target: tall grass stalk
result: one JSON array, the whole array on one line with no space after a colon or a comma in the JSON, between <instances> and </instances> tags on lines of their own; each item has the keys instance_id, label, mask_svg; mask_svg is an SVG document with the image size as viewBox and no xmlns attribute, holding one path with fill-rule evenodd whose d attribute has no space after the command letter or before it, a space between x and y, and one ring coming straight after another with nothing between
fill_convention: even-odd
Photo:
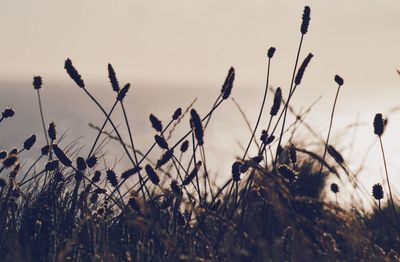
<instances>
[{"instance_id":1,"label":"tall grass stalk","mask_svg":"<svg viewBox=\"0 0 400 262\"><path fill-rule=\"evenodd\" d=\"M335 79L338 84L338 85L334 101L332 110L331 111L330 122L327 137L325 142L324 151L321 164L320 167L319 173L322 173L323 167L323 163L325 160L325 159L329 144L330 135L333 122L334 114L336 106L339 93L342 85L343 85L343 81L340 77L336 75L335 78Z\"/></svg>"}]
</instances>

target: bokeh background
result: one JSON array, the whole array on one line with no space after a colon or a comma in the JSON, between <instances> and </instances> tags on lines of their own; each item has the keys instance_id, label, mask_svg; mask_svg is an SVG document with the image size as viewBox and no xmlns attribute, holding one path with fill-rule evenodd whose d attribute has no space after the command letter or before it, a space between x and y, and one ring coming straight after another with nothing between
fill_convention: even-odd
<instances>
[{"instance_id":1,"label":"bokeh background","mask_svg":"<svg viewBox=\"0 0 400 262\"><path fill-rule=\"evenodd\" d=\"M68 77L63 68L64 60L69 57L82 75L88 87L108 108L112 105L114 96L107 77L106 63L112 63L121 83L130 82L133 86L127 100L131 120L139 149L145 150L152 141L153 133L147 115L154 113L166 122L177 107L185 107L198 97L195 106L202 114L206 113L217 96L229 66L235 66L237 76L232 94L245 113L250 123L254 125L265 85L266 53L270 45L277 48L272 64L270 85L275 88L279 85L287 95L300 33L301 14L305 5L311 6L311 19L309 32L305 37L301 59L311 52L314 57L293 100L293 106L299 112L303 112L316 101L305 119L315 132L325 137L336 87L333 78L335 74L341 75L345 82L339 98L332 133L332 142L342 153L354 172L362 167L359 176L368 189L376 182L384 183L382 162L376 138L373 133L372 122L375 113L382 112L389 118L389 124L383 138L388 157L389 172L395 185L399 183L400 118L398 112L400 78L396 71L400 64L400 2L364 0L340 1L242 1L222 0L189 1L75 0L65 1L35 0L8 1L0 0L0 71L0 107L12 106L17 112L16 116L0 126L0 147L7 149L22 143L32 133L38 134L43 142L42 132L36 98L31 82L34 75L42 75L44 83L42 92L46 121L55 121L60 133L67 132L67 142L80 137L80 146L84 146L94 139L95 131L88 126L89 122L98 125L103 119L101 113ZM230 167L236 156L240 156L250 134L243 119L234 103L230 99L216 113L207 134L208 165L215 175L221 181L230 175ZM307 148L322 150L318 140L301 126L292 141ZM116 144L111 143L110 162L123 158L123 153ZM272 96L269 97L261 128L265 127ZM123 124L120 112L116 112L116 122ZM187 121L180 126L182 132L188 128ZM396 192L400 186L394 186Z\"/></svg>"}]
</instances>

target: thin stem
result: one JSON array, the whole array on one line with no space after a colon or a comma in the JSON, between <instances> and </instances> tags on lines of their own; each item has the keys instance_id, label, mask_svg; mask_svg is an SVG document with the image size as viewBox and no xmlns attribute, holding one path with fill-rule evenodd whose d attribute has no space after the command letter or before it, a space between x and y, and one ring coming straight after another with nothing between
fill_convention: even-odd
<instances>
[{"instance_id":1,"label":"thin stem","mask_svg":"<svg viewBox=\"0 0 400 262\"><path fill-rule=\"evenodd\" d=\"M297 68L298 62L300 55L302 45L304 36L304 34L302 34L301 37L297 53L296 58L295 65L293 71L290 88L286 105L287 105L289 104L290 98L295 89L295 87L293 87L294 80ZM281 131L277 148L279 149L281 147L281 143L286 120L287 114L287 106L284 109L284 116ZM278 150L277 150L275 159L278 159Z\"/></svg>"},{"instance_id":2,"label":"thin stem","mask_svg":"<svg viewBox=\"0 0 400 262\"><path fill-rule=\"evenodd\" d=\"M46 143L48 145L49 145L49 141L48 139L46 127L43 113L41 99L40 92L38 88L37 90L37 94L39 107L41 119L43 127Z\"/></svg>"},{"instance_id":3,"label":"thin stem","mask_svg":"<svg viewBox=\"0 0 400 262\"><path fill-rule=\"evenodd\" d=\"M328 146L329 145L329 141L331 130L332 127L334 114L337 101L341 86L339 85L337 89L337 90L333 106L331 113L330 122L327 138L325 144L325 146L324 151L320 168L319 172L321 175L323 168L323 163L325 160L326 155Z\"/></svg>"},{"instance_id":4,"label":"thin stem","mask_svg":"<svg viewBox=\"0 0 400 262\"><path fill-rule=\"evenodd\" d=\"M101 134L107 123L109 118L110 118L112 113L116 106L118 102L118 100L116 100L108 114L108 116L105 120L103 124L99 130L95 140L89 152L88 157L90 157L91 156L98 141L101 135Z\"/></svg>"},{"instance_id":5,"label":"thin stem","mask_svg":"<svg viewBox=\"0 0 400 262\"><path fill-rule=\"evenodd\" d=\"M391 188L389 180L389 178L386 161L383 145L382 141L381 136L379 136L379 140L382 154L383 158L384 165L386 177L387 182L389 191L390 199L392 209L394 216L396 226L397 224L397 215L394 204Z\"/></svg>"},{"instance_id":6,"label":"thin stem","mask_svg":"<svg viewBox=\"0 0 400 262\"><path fill-rule=\"evenodd\" d=\"M262 116L263 111L267 95L268 91L269 80L270 70L270 63L271 59L269 57L268 61L267 72L267 77L266 81L264 94L261 106L257 120L256 124L254 128L250 139L246 149L242 158L242 162L244 160L248 152L255 135L257 129Z\"/></svg>"}]
</instances>

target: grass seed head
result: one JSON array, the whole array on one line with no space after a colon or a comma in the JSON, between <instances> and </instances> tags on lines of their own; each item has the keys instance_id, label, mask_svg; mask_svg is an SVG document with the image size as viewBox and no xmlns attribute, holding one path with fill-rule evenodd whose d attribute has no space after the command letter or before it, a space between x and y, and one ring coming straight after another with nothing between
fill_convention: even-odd
<instances>
[{"instance_id":1,"label":"grass seed head","mask_svg":"<svg viewBox=\"0 0 400 262\"><path fill-rule=\"evenodd\" d=\"M158 132L162 132L163 128L161 121L155 116L152 114L151 113L149 117L152 127Z\"/></svg>"},{"instance_id":2,"label":"grass seed head","mask_svg":"<svg viewBox=\"0 0 400 262\"><path fill-rule=\"evenodd\" d=\"M345 83L344 82L343 78L338 75L335 75L334 79L336 83L340 86L341 86Z\"/></svg>"},{"instance_id":3,"label":"grass seed head","mask_svg":"<svg viewBox=\"0 0 400 262\"><path fill-rule=\"evenodd\" d=\"M190 141L186 140L184 141L183 141L180 147L180 151L183 153L187 151L189 146L189 142Z\"/></svg>"},{"instance_id":4,"label":"grass seed head","mask_svg":"<svg viewBox=\"0 0 400 262\"><path fill-rule=\"evenodd\" d=\"M310 13L311 11L309 6L305 6L304 9L302 19L301 30L300 30L303 35L307 33L308 31L309 24L310 20Z\"/></svg>"},{"instance_id":5,"label":"grass seed head","mask_svg":"<svg viewBox=\"0 0 400 262\"><path fill-rule=\"evenodd\" d=\"M0 150L0 160L4 160L2 159L6 158L7 154L8 153L4 150Z\"/></svg>"},{"instance_id":6,"label":"grass seed head","mask_svg":"<svg viewBox=\"0 0 400 262\"><path fill-rule=\"evenodd\" d=\"M271 59L273 56L276 50L276 48L274 47L270 47L268 50L267 57Z\"/></svg>"},{"instance_id":7,"label":"grass seed head","mask_svg":"<svg viewBox=\"0 0 400 262\"><path fill-rule=\"evenodd\" d=\"M127 170L122 173L121 176L122 179L127 179L137 173L142 169L140 166L134 166L136 167Z\"/></svg>"},{"instance_id":8,"label":"grass seed head","mask_svg":"<svg viewBox=\"0 0 400 262\"><path fill-rule=\"evenodd\" d=\"M159 168L166 164L173 156L173 153L172 148L171 150L167 150L163 155L157 162L156 168L158 169Z\"/></svg>"},{"instance_id":9,"label":"grass seed head","mask_svg":"<svg viewBox=\"0 0 400 262\"><path fill-rule=\"evenodd\" d=\"M222 97L225 101L230 95L233 87L233 83L235 78L235 69L232 67L231 67L228 72L228 74L223 85L221 90L222 96Z\"/></svg>"},{"instance_id":10,"label":"grass seed head","mask_svg":"<svg viewBox=\"0 0 400 262\"><path fill-rule=\"evenodd\" d=\"M72 166L72 162L66 155L58 146L57 144L54 144L52 148L53 148L53 151L56 156L60 161L62 164L68 167L70 167Z\"/></svg>"},{"instance_id":11,"label":"grass seed head","mask_svg":"<svg viewBox=\"0 0 400 262\"><path fill-rule=\"evenodd\" d=\"M48 134L50 139L54 141L55 139L56 141L57 136L56 127L54 123L55 122L51 122L49 125L48 130Z\"/></svg>"},{"instance_id":12,"label":"grass seed head","mask_svg":"<svg viewBox=\"0 0 400 262\"><path fill-rule=\"evenodd\" d=\"M98 183L100 181L101 177L101 172L97 170L96 170L92 178L92 182L94 183Z\"/></svg>"},{"instance_id":13,"label":"grass seed head","mask_svg":"<svg viewBox=\"0 0 400 262\"><path fill-rule=\"evenodd\" d=\"M384 195L382 186L378 183L374 185L373 185L372 189L372 193L373 197L377 200L382 200Z\"/></svg>"},{"instance_id":14,"label":"grass seed head","mask_svg":"<svg viewBox=\"0 0 400 262\"><path fill-rule=\"evenodd\" d=\"M78 72L73 65L71 60L68 58L65 62L65 63L64 67L68 74L75 82L80 88L84 88L85 86L84 82L81 76Z\"/></svg>"},{"instance_id":15,"label":"grass seed head","mask_svg":"<svg viewBox=\"0 0 400 262\"><path fill-rule=\"evenodd\" d=\"M12 166L18 161L18 157L14 154L11 154L7 156L3 161L3 166L7 168L11 167Z\"/></svg>"},{"instance_id":16,"label":"grass seed head","mask_svg":"<svg viewBox=\"0 0 400 262\"><path fill-rule=\"evenodd\" d=\"M384 131L385 125L382 114L381 113L377 113L374 118L373 124L374 128L374 133L379 136L383 136L382 135Z\"/></svg>"},{"instance_id":17,"label":"grass seed head","mask_svg":"<svg viewBox=\"0 0 400 262\"><path fill-rule=\"evenodd\" d=\"M233 163L232 166L231 173L232 171L232 178L234 182L237 182L241 180L240 175L241 174L240 171L241 162L239 161L237 161Z\"/></svg>"},{"instance_id":18,"label":"grass seed head","mask_svg":"<svg viewBox=\"0 0 400 262\"><path fill-rule=\"evenodd\" d=\"M154 137L156 142L159 147L163 149L167 149L169 148L168 144L165 139L161 136L159 135L155 135Z\"/></svg>"},{"instance_id":19,"label":"grass seed head","mask_svg":"<svg viewBox=\"0 0 400 262\"><path fill-rule=\"evenodd\" d=\"M5 118L10 118L14 116L15 114L14 110L11 108L6 108L2 113L2 117Z\"/></svg>"},{"instance_id":20,"label":"grass seed head","mask_svg":"<svg viewBox=\"0 0 400 262\"><path fill-rule=\"evenodd\" d=\"M180 108L176 109L172 117L173 120L177 120L182 114L182 110L183 109Z\"/></svg>"},{"instance_id":21,"label":"grass seed head","mask_svg":"<svg viewBox=\"0 0 400 262\"><path fill-rule=\"evenodd\" d=\"M92 156L86 159L86 165L90 168L94 167L96 165L97 161L97 157L96 156Z\"/></svg>"},{"instance_id":22,"label":"grass seed head","mask_svg":"<svg viewBox=\"0 0 400 262\"><path fill-rule=\"evenodd\" d=\"M297 72L295 79L295 83L296 85L300 85L302 79L305 71L309 63L313 57L313 54L309 53L305 59L303 61Z\"/></svg>"},{"instance_id":23,"label":"grass seed head","mask_svg":"<svg viewBox=\"0 0 400 262\"><path fill-rule=\"evenodd\" d=\"M129 91L130 87L130 83L128 83L118 92L117 99L118 101L122 102L126 96L128 91Z\"/></svg>"},{"instance_id":24,"label":"grass seed head","mask_svg":"<svg viewBox=\"0 0 400 262\"><path fill-rule=\"evenodd\" d=\"M201 120L196 110L192 108L191 113L191 123L193 124L194 132L196 139L199 145L203 145L204 143L204 132Z\"/></svg>"},{"instance_id":25,"label":"grass seed head","mask_svg":"<svg viewBox=\"0 0 400 262\"><path fill-rule=\"evenodd\" d=\"M57 169L58 169L59 165L59 161L57 160L53 160L48 162L47 162L45 166L45 170L48 171L53 171Z\"/></svg>"},{"instance_id":26,"label":"grass seed head","mask_svg":"<svg viewBox=\"0 0 400 262\"><path fill-rule=\"evenodd\" d=\"M44 155L48 155L50 150L50 146L48 145L46 145L42 147L41 150L41 154Z\"/></svg>"},{"instance_id":27,"label":"grass seed head","mask_svg":"<svg viewBox=\"0 0 400 262\"><path fill-rule=\"evenodd\" d=\"M339 192L339 188L337 184L336 183L332 183L330 186L331 191L336 194Z\"/></svg>"},{"instance_id":28,"label":"grass seed head","mask_svg":"<svg viewBox=\"0 0 400 262\"><path fill-rule=\"evenodd\" d=\"M36 135L33 135L31 136L25 141L23 145L24 149L29 150L30 150L35 143L36 141Z\"/></svg>"},{"instance_id":29,"label":"grass seed head","mask_svg":"<svg viewBox=\"0 0 400 262\"><path fill-rule=\"evenodd\" d=\"M107 179L109 182L113 187L117 187L118 185L118 180L116 175L114 171L109 169L107 169L106 174Z\"/></svg>"},{"instance_id":30,"label":"grass seed head","mask_svg":"<svg viewBox=\"0 0 400 262\"><path fill-rule=\"evenodd\" d=\"M274 97L273 104L271 108L270 115L272 116L276 116L278 113L281 105L282 99L282 91L280 87L278 87L275 92Z\"/></svg>"},{"instance_id":31,"label":"grass seed head","mask_svg":"<svg viewBox=\"0 0 400 262\"><path fill-rule=\"evenodd\" d=\"M158 185L160 181L159 177L158 176L154 170L151 166L152 165L147 164L145 167L146 172L150 180L154 185Z\"/></svg>"},{"instance_id":32,"label":"grass seed head","mask_svg":"<svg viewBox=\"0 0 400 262\"><path fill-rule=\"evenodd\" d=\"M328 146L327 150L330 155L334 158L336 162L340 164L345 162L343 157L333 146L329 145Z\"/></svg>"},{"instance_id":33,"label":"grass seed head","mask_svg":"<svg viewBox=\"0 0 400 262\"><path fill-rule=\"evenodd\" d=\"M42 85L42 78L39 76L34 76L33 79L33 83L34 89L38 90L41 89Z\"/></svg>"},{"instance_id":34,"label":"grass seed head","mask_svg":"<svg viewBox=\"0 0 400 262\"><path fill-rule=\"evenodd\" d=\"M84 171L87 167L85 159L82 157L77 157L76 161L77 169L81 171Z\"/></svg>"},{"instance_id":35,"label":"grass seed head","mask_svg":"<svg viewBox=\"0 0 400 262\"><path fill-rule=\"evenodd\" d=\"M108 74L110 81L113 90L118 93L120 89L118 81L116 77L116 74L111 64L108 64Z\"/></svg>"}]
</instances>

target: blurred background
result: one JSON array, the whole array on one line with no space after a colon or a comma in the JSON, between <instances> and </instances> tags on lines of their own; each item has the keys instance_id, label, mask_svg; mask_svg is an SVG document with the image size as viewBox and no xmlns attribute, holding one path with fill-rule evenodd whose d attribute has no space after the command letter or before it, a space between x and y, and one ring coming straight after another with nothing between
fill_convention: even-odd
<instances>
[{"instance_id":1,"label":"blurred background","mask_svg":"<svg viewBox=\"0 0 400 262\"><path fill-rule=\"evenodd\" d=\"M373 133L372 122L375 113L382 112L390 120L383 139L387 151L389 170L394 185L400 182L399 140L400 120L398 112L400 78L396 71L400 64L400 36L398 29L400 22L400 1L381 2L370 0L336 1L236 1L230 0L210 1L143 1L121 0L115 1L95 0L59 2L47 0L0 1L0 33L2 37L0 44L0 107L14 107L16 116L0 126L0 148L8 149L21 143L33 133L37 133L40 142L44 142L35 92L32 86L32 76L37 75L43 76L42 96L46 121L55 121L59 133L67 132L67 142L80 137L80 147L90 144L96 133L87 123L100 125L103 119L100 111L69 78L63 67L66 58L71 58L90 91L109 109L115 99L107 75L107 63L111 63L116 71L120 84L130 82L133 87L126 100L136 142L142 151L152 143L154 134L147 117L151 112L167 123L176 107L185 108L196 98L195 108L203 115L209 110L217 97L230 65L237 69L233 95L253 127L263 95L268 48L274 46L277 50L272 62L270 85L274 88L281 86L285 97L288 91L300 34L301 16L305 5L311 6L311 20L308 34L305 36L300 61L311 51L314 56L292 101L295 111L302 112L314 105L304 120L321 136L326 137L331 109L337 85L333 80L335 74L342 75L345 83L340 94L332 132L332 143L341 152L353 171L362 167L359 176L367 188L378 182L384 185L382 161L377 140ZM230 167L236 156L241 156L251 134L234 102L227 100L216 113L207 132L206 145L209 167L220 182L230 176ZM293 138L293 143L322 152L322 146L306 128L300 126ZM124 156L117 144L111 143L110 162ZM266 126L272 98L271 92L259 131ZM188 129L188 119L177 129L177 134ZM117 123L123 125L121 112L117 111L114 118ZM179 136L172 136L171 140L177 140Z\"/></svg>"}]
</instances>

